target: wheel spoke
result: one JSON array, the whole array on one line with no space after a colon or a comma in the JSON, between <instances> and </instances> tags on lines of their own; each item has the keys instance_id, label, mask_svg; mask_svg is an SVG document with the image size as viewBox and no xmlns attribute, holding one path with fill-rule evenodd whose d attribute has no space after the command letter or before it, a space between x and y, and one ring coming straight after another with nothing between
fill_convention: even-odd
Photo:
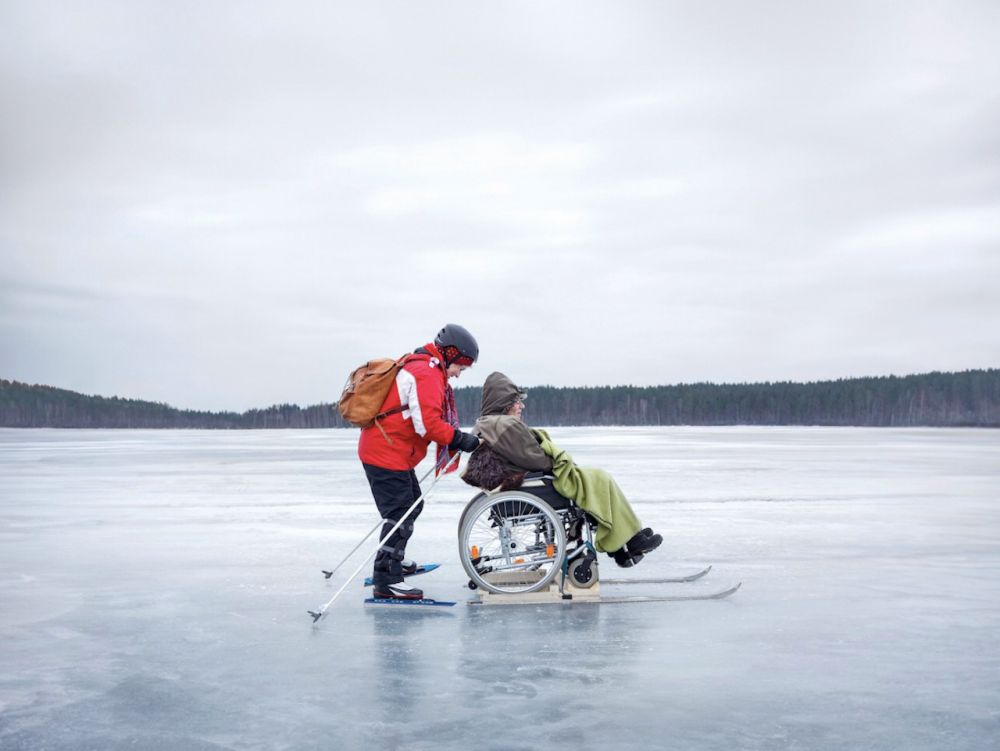
<instances>
[{"instance_id":1,"label":"wheel spoke","mask_svg":"<svg viewBox=\"0 0 1000 751\"><path fill-rule=\"evenodd\" d=\"M543 588L559 572L565 552L565 540L562 520L547 503L525 492L511 491L491 496L478 496L463 513L459 538L463 565L475 584L489 591L510 593L533 591ZM478 563L473 563L473 550Z\"/></svg>"}]
</instances>

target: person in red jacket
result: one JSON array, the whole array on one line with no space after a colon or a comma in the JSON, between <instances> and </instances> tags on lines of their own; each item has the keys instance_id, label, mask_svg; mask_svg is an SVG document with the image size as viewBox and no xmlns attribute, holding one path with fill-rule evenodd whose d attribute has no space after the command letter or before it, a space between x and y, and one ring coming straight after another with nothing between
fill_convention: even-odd
<instances>
[{"instance_id":1,"label":"person in red jacket","mask_svg":"<svg viewBox=\"0 0 1000 751\"><path fill-rule=\"evenodd\" d=\"M473 451L479 444L478 438L459 429L453 393L447 379L457 377L478 359L478 343L464 327L448 323L437 335L433 343L426 344L407 357L379 411L390 414L380 419L380 425L362 429L358 452L376 504L384 522L381 537L385 537L422 493L414 469L425 456L430 441L438 445L438 462L447 461L448 451ZM416 570L418 564L404 559L407 542L413 533L414 522L424 506L421 502L377 552L373 571L374 597L388 599L422 599L423 591L404 582L404 576Z\"/></svg>"}]
</instances>

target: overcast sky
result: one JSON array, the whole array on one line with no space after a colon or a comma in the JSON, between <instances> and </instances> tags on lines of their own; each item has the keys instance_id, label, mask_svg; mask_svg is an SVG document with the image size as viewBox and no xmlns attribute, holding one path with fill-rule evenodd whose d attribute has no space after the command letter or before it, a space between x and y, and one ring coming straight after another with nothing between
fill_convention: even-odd
<instances>
[{"instance_id":1,"label":"overcast sky","mask_svg":"<svg viewBox=\"0 0 1000 751\"><path fill-rule=\"evenodd\" d=\"M494 369L525 385L656 384L698 381L807 380L1000 366L1000 2L944 2L353 2L1 2L0 16L0 377L212 410L335 400L350 368L369 357L401 354L428 341L445 322L459 322L478 336L482 359L457 384L478 384Z\"/></svg>"}]
</instances>

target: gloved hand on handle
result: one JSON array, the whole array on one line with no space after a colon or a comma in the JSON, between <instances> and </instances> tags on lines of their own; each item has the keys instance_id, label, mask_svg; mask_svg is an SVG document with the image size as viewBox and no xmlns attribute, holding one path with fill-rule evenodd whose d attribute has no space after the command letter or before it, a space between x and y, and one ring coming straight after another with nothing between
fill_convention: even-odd
<instances>
[{"instance_id":1,"label":"gloved hand on handle","mask_svg":"<svg viewBox=\"0 0 1000 751\"><path fill-rule=\"evenodd\" d=\"M479 438L472 434L456 429L452 440L448 446L449 450L456 450L464 452L473 452L479 445Z\"/></svg>"}]
</instances>

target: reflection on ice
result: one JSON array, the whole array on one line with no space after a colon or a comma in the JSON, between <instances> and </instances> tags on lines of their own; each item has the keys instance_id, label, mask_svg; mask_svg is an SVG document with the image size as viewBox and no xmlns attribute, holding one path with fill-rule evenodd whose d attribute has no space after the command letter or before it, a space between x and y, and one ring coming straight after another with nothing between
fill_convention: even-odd
<instances>
[{"instance_id":1,"label":"reflection on ice","mask_svg":"<svg viewBox=\"0 0 1000 751\"><path fill-rule=\"evenodd\" d=\"M376 521L350 431L229 432L0 431L0 748L11 749L479 748L574 744L708 749L991 748L1000 736L1000 605L1000 502L1000 433L991 430L681 429L560 429L560 441L581 461L613 472L645 522L666 531L666 543L636 569L624 572L602 557L601 578L663 577L715 566L709 577L690 583L638 586L628 592L705 591L742 579L745 588L728 601L602 606L467 607L425 611L363 608L360 579L316 629L304 612L326 602L353 564L326 581L320 571L337 563ZM442 482L420 520L409 553L444 566L419 580L429 596L462 601L470 597L456 551L456 519L473 492L454 476Z\"/></svg>"}]
</instances>

